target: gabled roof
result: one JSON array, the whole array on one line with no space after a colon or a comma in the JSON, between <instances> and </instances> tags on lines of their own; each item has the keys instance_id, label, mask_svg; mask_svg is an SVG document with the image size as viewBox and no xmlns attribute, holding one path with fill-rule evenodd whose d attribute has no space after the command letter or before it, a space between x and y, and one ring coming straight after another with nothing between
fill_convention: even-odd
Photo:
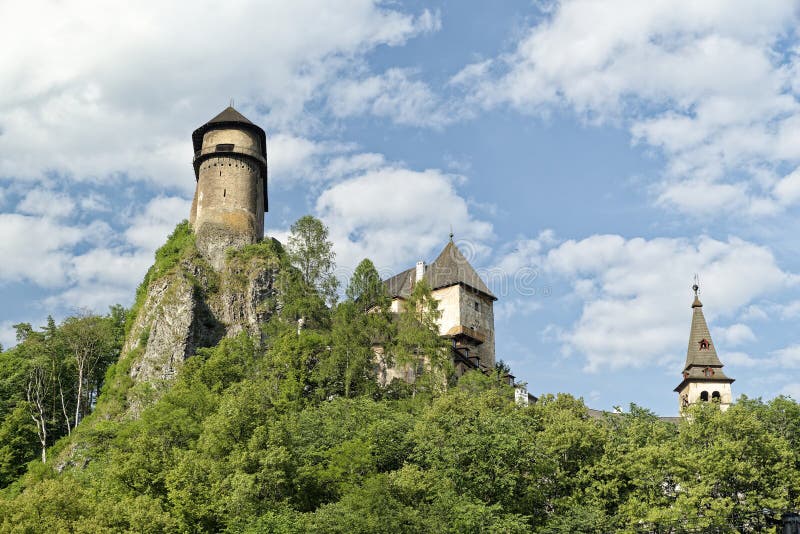
<instances>
[{"instance_id":1,"label":"gabled roof","mask_svg":"<svg viewBox=\"0 0 800 534\"><path fill-rule=\"evenodd\" d=\"M451 239L433 263L425 266L424 276L433 290L461 284L478 292L493 300L497 300L497 298L486 285ZM416 278L416 268L410 268L388 279L384 282L391 297L407 298L411 294Z\"/></svg>"}]
</instances>

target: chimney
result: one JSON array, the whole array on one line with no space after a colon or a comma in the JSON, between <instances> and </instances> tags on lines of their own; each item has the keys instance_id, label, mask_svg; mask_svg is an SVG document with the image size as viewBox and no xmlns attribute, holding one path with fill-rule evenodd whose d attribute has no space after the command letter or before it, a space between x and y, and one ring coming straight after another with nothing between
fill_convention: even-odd
<instances>
[{"instance_id":1,"label":"chimney","mask_svg":"<svg viewBox=\"0 0 800 534\"><path fill-rule=\"evenodd\" d=\"M425 270L425 262L421 260L417 262L416 267L416 272L415 283L423 279Z\"/></svg>"}]
</instances>

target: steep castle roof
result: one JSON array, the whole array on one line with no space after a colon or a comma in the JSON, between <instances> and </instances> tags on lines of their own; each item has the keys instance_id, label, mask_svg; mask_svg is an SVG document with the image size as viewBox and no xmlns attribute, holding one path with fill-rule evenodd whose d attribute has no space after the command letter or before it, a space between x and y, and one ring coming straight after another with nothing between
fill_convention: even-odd
<instances>
[{"instance_id":1,"label":"steep castle roof","mask_svg":"<svg viewBox=\"0 0 800 534\"><path fill-rule=\"evenodd\" d=\"M683 372L683 381L674 391L679 391L687 381L696 380L715 382L733 382L734 380L726 376L722 369L723 365L717 354L708 326L703 313L703 305L697 294L699 287L694 285L695 296L692 306L693 313L686 359Z\"/></svg>"},{"instance_id":2,"label":"steep castle roof","mask_svg":"<svg viewBox=\"0 0 800 534\"><path fill-rule=\"evenodd\" d=\"M433 290L460 284L480 293L493 300L497 300L497 298L486 285L451 239L433 263L425 266L424 277ZM407 298L411 294L416 278L416 268L410 268L388 279L384 282L391 297Z\"/></svg>"},{"instance_id":3,"label":"steep castle roof","mask_svg":"<svg viewBox=\"0 0 800 534\"><path fill-rule=\"evenodd\" d=\"M213 123L230 122L248 124L254 124L250 121L234 108L232 106L228 106L226 109L221 112L215 117L208 121L209 124Z\"/></svg>"},{"instance_id":4,"label":"steep castle roof","mask_svg":"<svg viewBox=\"0 0 800 534\"><path fill-rule=\"evenodd\" d=\"M199 152L202 147L203 136L208 130L230 127L245 129L254 132L258 138L262 156L266 158L266 134L263 129L249 120L232 106L228 107L194 131L192 135L194 149L195 153Z\"/></svg>"}]
</instances>

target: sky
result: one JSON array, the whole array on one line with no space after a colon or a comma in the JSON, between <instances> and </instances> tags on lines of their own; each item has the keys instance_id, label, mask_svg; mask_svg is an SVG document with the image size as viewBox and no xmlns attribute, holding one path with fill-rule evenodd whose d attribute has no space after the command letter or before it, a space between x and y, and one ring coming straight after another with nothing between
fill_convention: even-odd
<instances>
[{"instance_id":1,"label":"sky","mask_svg":"<svg viewBox=\"0 0 800 534\"><path fill-rule=\"evenodd\" d=\"M497 353L534 394L568 392L601 410L635 403L663 415L674 415L691 320L692 282L699 276L704 311L735 396L800 398L800 51L796 0L592 0L408 1L341 0L201 1L30 0L0 3L0 117L0 344L12 347L16 322L44 325L48 313L59 319L84 308L103 313L115 302L128 306L157 248L180 220L187 218L194 187L190 133L234 101L236 108L267 131L270 204L265 234L284 240L290 224L305 213L319 217L329 228L337 256L337 274L344 282L361 259L368 256L386 277L439 254L453 229L456 243L500 298L495 304Z\"/></svg>"}]
</instances>

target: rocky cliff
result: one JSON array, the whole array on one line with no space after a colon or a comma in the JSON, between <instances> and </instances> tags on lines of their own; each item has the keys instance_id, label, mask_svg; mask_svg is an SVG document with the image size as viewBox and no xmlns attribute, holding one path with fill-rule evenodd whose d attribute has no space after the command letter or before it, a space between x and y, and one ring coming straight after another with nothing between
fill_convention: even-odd
<instances>
[{"instance_id":1,"label":"rocky cliff","mask_svg":"<svg viewBox=\"0 0 800 534\"><path fill-rule=\"evenodd\" d=\"M179 226L168 242L156 255L156 263L151 269L137 294L137 301L132 310L121 361L128 361L131 386L127 401L134 414L140 409L142 396L135 392L163 390L172 381L186 359L195 354L198 348L214 346L225 336L233 336L245 331L254 336L261 336L261 325L270 318L275 308L275 281L281 265L282 248L278 242L273 240L229 250L217 270L197 251L192 233L184 222L184 227Z\"/></svg>"}]
</instances>

